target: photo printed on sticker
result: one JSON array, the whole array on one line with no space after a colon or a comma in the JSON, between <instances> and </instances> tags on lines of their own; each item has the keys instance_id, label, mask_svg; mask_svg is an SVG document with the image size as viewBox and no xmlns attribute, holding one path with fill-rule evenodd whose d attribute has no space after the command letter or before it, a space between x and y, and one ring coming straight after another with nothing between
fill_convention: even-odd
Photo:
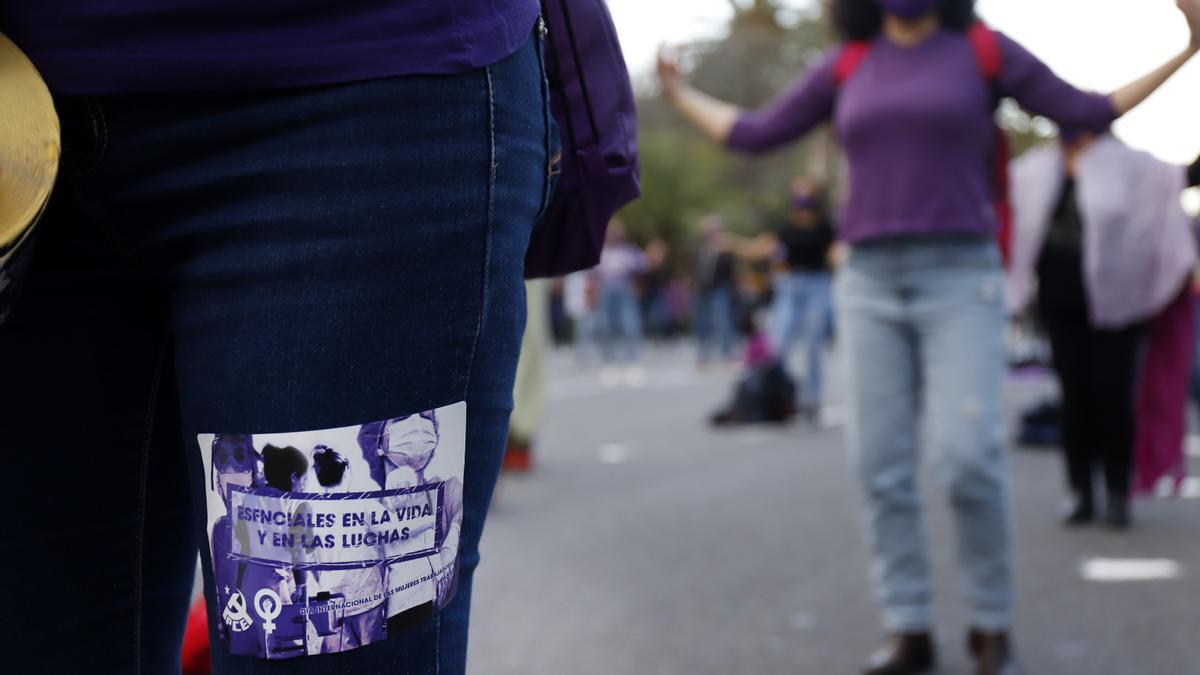
<instances>
[{"instance_id":1,"label":"photo printed on sticker","mask_svg":"<svg viewBox=\"0 0 1200 675\"><path fill-rule=\"evenodd\" d=\"M200 434L197 438L204 465L210 469L206 504L220 640L231 654L277 659L344 651L382 640L429 617L452 599L457 585L459 533L461 529L466 422L466 402L360 425L329 430L265 434Z\"/></svg>"}]
</instances>

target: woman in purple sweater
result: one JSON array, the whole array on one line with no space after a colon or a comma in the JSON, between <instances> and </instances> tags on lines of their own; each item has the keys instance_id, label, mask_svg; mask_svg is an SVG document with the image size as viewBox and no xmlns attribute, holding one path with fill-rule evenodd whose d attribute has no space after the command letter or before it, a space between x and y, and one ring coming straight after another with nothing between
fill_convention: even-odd
<instances>
[{"instance_id":1,"label":"woman in purple sweater","mask_svg":"<svg viewBox=\"0 0 1200 675\"><path fill-rule=\"evenodd\" d=\"M215 673L464 673L470 594L481 532L503 453L525 312L523 262L532 227L548 200L551 123L536 0L253 0L40 0L0 0L0 30L26 53L49 85L62 123L63 167L6 321L0 316L0 418L5 450L19 450L22 478L0 490L0 510L7 514L0 567L8 601L22 616L4 626L6 671L176 674L199 547ZM312 656L353 628L354 607L395 606L395 599L361 594L341 606L282 565L237 559L256 569L231 579L221 571L234 560L229 538L239 527L206 527L207 484L197 435L335 430L466 402L462 527L453 552L458 592L396 631L338 642L338 654ZM291 497L296 510L325 496Z\"/></svg>"},{"instance_id":2,"label":"woman in purple sweater","mask_svg":"<svg viewBox=\"0 0 1200 675\"><path fill-rule=\"evenodd\" d=\"M995 78L986 77L966 32L976 22L972 0L837 0L833 19L844 40L868 43L865 55L849 77L839 78L841 48L832 51L777 100L759 111L747 112L686 85L673 61L661 57L659 67L664 94L708 136L736 151L762 153L795 140L822 123L831 122L849 161L849 191L838 233L853 249L836 283L841 345L848 369L851 413L849 441L859 467L878 590L890 639L867 661L866 674L897 675L926 672L936 661L931 636L931 589L918 486L918 411L929 412L931 451L953 507L971 620L967 643L983 674L1018 673L1009 638L1012 600L1008 474L1000 414L1003 359L1004 296L1000 257L993 238L998 224L993 202L995 136L993 112L1000 97L1012 97L1030 111L1076 128L1101 130L1149 96L1200 49L1200 1L1179 0L1193 35L1185 50L1158 69L1110 95L1084 93L1065 83L1015 41L996 33L1001 66Z\"/></svg>"}]
</instances>

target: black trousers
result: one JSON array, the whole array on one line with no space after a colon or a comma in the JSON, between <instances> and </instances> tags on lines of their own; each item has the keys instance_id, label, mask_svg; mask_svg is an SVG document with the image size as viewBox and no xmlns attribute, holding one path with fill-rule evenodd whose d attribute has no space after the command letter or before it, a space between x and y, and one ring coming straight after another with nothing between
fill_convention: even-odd
<instances>
[{"instance_id":1,"label":"black trousers","mask_svg":"<svg viewBox=\"0 0 1200 675\"><path fill-rule=\"evenodd\" d=\"M1091 327L1086 319L1073 312L1043 312L1041 317L1050 337L1054 365L1061 385L1063 402L1063 422L1062 441L1070 487L1079 497L1092 498L1094 472L1099 465L1103 466L1108 495L1128 497L1131 477L1134 430L1134 392L1141 345L1146 329L1145 323L1118 330L1101 330Z\"/></svg>"}]
</instances>

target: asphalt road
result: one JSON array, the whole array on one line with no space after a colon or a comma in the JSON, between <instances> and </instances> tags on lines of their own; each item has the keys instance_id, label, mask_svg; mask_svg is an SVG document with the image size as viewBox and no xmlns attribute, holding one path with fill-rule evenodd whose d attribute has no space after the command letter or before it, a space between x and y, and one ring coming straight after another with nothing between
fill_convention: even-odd
<instances>
[{"instance_id":1,"label":"asphalt road","mask_svg":"<svg viewBox=\"0 0 1200 675\"><path fill-rule=\"evenodd\" d=\"M649 351L645 382L613 386L563 353L555 354L547 415L532 475L502 479L482 542L483 564L476 578L470 656L472 675L611 675L852 674L880 636L851 472L843 447L836 390L820 427L707 429L703 417L726 397L734 374L729 369L697 372L684 349ZM1136 529L1121 535L1097 529L1066 532L1053 519L1062 494L1060 461L1053 451L1015 448L1012 453L1019 604L1014 636L1031 675L1200 675L1200 498L1148 499L1135 505ZM944 496L927 472L924 484L937 594L936 613L943 674L971 673L962 645L966 618L959 599L950 523ZM1148 581L1099 582L1083 578L1086 564L1097 559L1156 559L1174 578ZM1007 383L1009 412L1054 389L1046 377L1021 377Z\"/></svg>"}]
</instances>

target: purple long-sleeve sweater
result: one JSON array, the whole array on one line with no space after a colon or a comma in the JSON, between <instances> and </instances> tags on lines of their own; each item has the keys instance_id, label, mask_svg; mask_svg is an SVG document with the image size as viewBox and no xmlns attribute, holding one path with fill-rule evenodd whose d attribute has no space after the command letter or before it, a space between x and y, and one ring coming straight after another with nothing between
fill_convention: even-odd
<instances>
[{"instance_id":1,"label":"purple long-sleeve sweater","mask_svg":"<svg viewBox=\"0 0 1200 675\"><path fill-rule=\"evenodd\" d=\"M856 73L839 87L834 72L839 49L831 51L784 94L761 110L742 115L726 141L730 148L753 153L768 151L804 135L818 125L831 120L849 162L849 190L839 226L839 237L852 243L889 236L935 234L990 234L997 226L993 195L996 140L993 119L996 97L1012 97L1026 109L1064 125L1098 131L1108 128L1117 116L1109 97L1080 91L1057 77L1047 66L1007 36L998 35L1002 60L1001 75L995 83L987 82L965 34L942 29L916 46L903 47L883 37L877 38Z\"/></svg>"},{"instance_id":2,"label":"purple long-sleeve sweater","mask_svg":"<svg viewBox=\"0 0 1200 675\"><path fill-rule=\"evenodd\" d=\"M400 75L459 73L490 65L517 51L529 38L540 8L537 0L173 0L0 0L0 29L22 48L42 73L52 91L59 94L101 94L135 92L248 90L326 84Z\"/></svg>"}]
</instances>

